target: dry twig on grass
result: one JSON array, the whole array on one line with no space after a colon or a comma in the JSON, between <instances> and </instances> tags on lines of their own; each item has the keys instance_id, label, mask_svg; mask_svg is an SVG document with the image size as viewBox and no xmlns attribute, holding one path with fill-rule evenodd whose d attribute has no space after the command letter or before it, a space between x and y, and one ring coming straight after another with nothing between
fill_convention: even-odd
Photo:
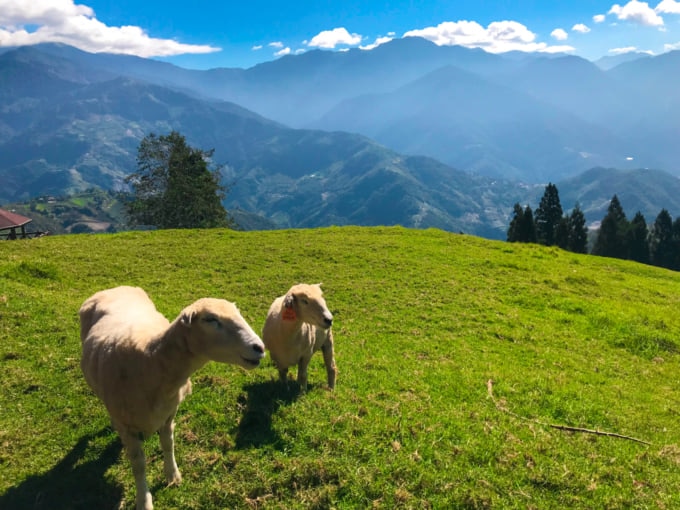
<instances>
[{"instance_id":1,"label":"dry twig on grass","mask_svg":"<svg viewBox=\"0 0 680 510\"><path fill-rule=\"evenodd\" d=\"M632 441L648 445L652 443L642 440L633 437L611 432L561 425L542 422L538 420L521 416L511 411L496 399L493 393L493 382L490 378L487 382L487 392L489 397L493 401L496 408L500 411L522 420L531 422L539 425L556 429L574 432L588 433L603 436L608 436Z\"/></svg>"}]
</instances>

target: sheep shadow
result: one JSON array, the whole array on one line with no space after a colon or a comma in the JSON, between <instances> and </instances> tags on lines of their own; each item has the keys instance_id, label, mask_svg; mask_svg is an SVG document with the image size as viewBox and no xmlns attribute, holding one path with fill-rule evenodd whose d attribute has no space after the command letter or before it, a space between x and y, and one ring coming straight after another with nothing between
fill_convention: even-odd
<instances>
[{"instance_id":1,"label":"sheep shadow","mask_svg":"<svg viewBox=\"0 0 680 510\"><path fill-rule=\"evenodd\" d=\"M109 467L118 461L122 447L120 440L116 437L93 459L95 447L89 444L96 439L110 435L112 431L107 427L96 433L83 436L69 452L54 467L44 474L31 476L16 486L9 488L0 498L0 508L9 510L14 509L38 510L117 509L123 496L123 488L105 479L105 473ZM82 461L87 458L92 458L92 460Z\"/></svg>"},{"instance_id":2,"label":"sheep shadow","mask_svg":"<svg viewBox=\"0 0 680 510\"><path fill-rule=\"evenodd\" d=\"M266 445L272 445L280 449L284 447L282 438L272 428L272 418L281 407L288 406L298 400L302 393L297 382L289 380L286 384L277 379L268 381L252 383L244 386L247 396L239 397L239 402L244 408L243 414L237 428L235 443L236 449L244 449ZM313 388L310 384L309 389Z\"/></svg>"}]
</instances>

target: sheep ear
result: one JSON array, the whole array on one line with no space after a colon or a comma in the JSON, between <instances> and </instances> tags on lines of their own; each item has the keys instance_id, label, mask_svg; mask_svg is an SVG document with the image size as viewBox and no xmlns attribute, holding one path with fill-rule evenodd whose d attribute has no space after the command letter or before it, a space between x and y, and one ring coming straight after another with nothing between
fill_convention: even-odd
<instances>
[{"instance_id":1,"label":"sheep ear","mask_svg":"<svg viewBox=\"0 0 680 510\"><path fill-rule=\"evenodd\" d=\"M284 298L284 304L285 308L292 308L295 300L295 298L294 294L287 294Z\"/></svg>"},{"instance_id":2,"label":"sheep ear","mask_svg":"<svg viewBox=\"0 0 680 510\"><path fill-rule=\"evenodd\" d=\"M185 326L190 326L192 323L197 313L195 310L191 309L185 309L182 313L180 320L181 324Z\"/></svg>"}]
</instances>

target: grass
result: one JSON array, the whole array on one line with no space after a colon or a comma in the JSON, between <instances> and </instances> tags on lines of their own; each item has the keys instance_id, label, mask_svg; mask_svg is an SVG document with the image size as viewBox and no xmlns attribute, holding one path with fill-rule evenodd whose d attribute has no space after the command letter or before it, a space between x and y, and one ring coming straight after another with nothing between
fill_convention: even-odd
<instances>
[{"instance_id":1,"label":"grass","mask_svg":"<svg viewBox=\"0 0 680 510\"><path fill-rule=\"evenodd\" d=\"M179 408L176 433L177 460L185 481L178 487L165 487L158 438L147 440L147 475L157 508L203 509L392 508L612 509L680 507L679 353L680 343L680 274L658 268L531 245L511 244L433 230L346 227L307 230L240 232L223 230L134 232L106 235L53 236L28 241L0 243L0 508L134 508L134 485L131 470L103 409L80 374L77 311L83 300L97 290L121 284L142 285L169 319L199 296L216 296L234 300L255 330L260 330L270 302L296 282L323 282L327 301L336 318L334 326L339 377L335 393L324 390L325 373L320 355L311 361L308 394L282 388L270 363L251 372L212 362L193 376L194 392ZM648 441L649 445L618 438L553 429L549 424L596 429ZM494 400L488 395L487 381L492 380Z\"/></svg>"}]
</instances>

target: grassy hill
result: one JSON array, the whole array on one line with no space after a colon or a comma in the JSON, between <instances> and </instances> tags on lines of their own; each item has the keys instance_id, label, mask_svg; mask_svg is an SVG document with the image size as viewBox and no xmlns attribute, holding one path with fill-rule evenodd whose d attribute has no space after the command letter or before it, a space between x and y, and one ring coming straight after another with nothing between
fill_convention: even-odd
<instances>
[{"instance_id":1,"label":"grassy hill","mask_svg":"<svg viewBox=\"0 0 680 510\"><path fill-rule=\"evenodd\" d=\"M271 301L296 282L323 282L329 307L333 312L339 374L336 392L324 391L325 374L320 356L311 361L308 394L282 388L269 361L253 372L211 363L193 375L194 391L178 410L176 434L177 459L185 481L178 487L164 487L158 438L146 442L149 481L157 508L210 509L237 508L583 508L676 508L680 506L679 350L680 342L680 274L624 261L572 254L552 248L499 242L434 230L344 227L324 229L240 232L222 230L133 232L114 234L55 236L0 245L0 508L120 508L133 508L134 486L131 470L102 406L87 387L80 371L77 311L83 300L97 290L121 284L142 285L169 319L199 296L217 296L236 301L245 318L259 332ZM565 430L556 426L582 428L626 437Z\"/></svg>"}]
</instances>

